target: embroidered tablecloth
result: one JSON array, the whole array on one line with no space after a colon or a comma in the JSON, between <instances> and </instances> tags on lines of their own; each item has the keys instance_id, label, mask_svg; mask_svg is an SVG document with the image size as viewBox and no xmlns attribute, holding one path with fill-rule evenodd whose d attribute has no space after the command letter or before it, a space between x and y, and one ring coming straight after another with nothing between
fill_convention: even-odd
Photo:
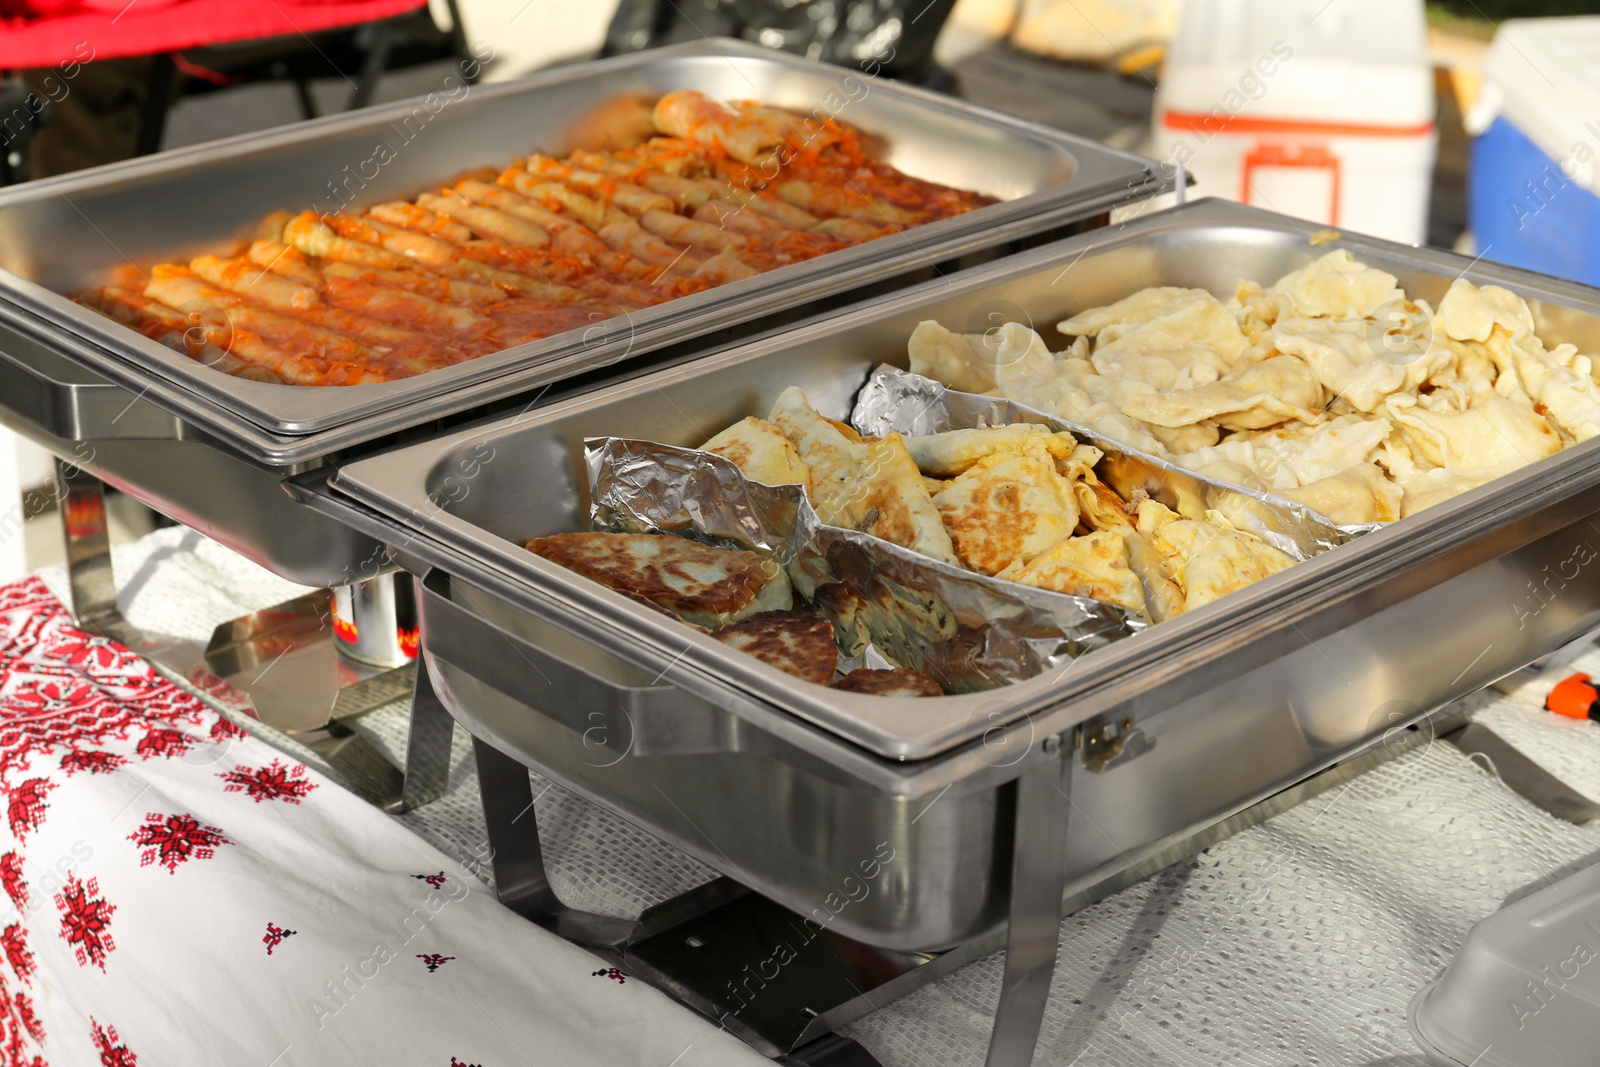
<instances>
[{"instance_id":1,"label":"embroidered tablecloth","mask_svg":"<svg viewBox=\"0 0 1600 1067\"><path fill-rule=\"evenodd\" d=\"M0 588L0 775L6 825L0 829L0 876L6 893L0 925L0 1061L7 1067L226 1065L241 1067L344 1064L498 1067L521 1064L737 1065L766 1062L742 1045L637 981L502 909L476 875L487 854L483 844L452 860L327 778L241 730L161 677L127 649L77 630L43 581L29 579Z\"/></svg>"},{"instance_id":2,"label":"embroidered tablecloth","mask_svg":"<svg viewBox=\"0 0 1600 1067\"><path fill-rule=\"evenodd\" d=\"M488 877L482 862L483 826L469 748L459 730L446 797L397 820L440 851L385 829L384 819L314 771L314 756L281 738L192 744L183 756L140 758L137 738L107 747L128 761L111 774L70 774L47 760L44 820L23 846L43 895L33 895L24 946L35 955L35 977L26 985L0 964L0 979L45 1023L47 1037L93 1050L95 1028L145 1058L141 1064L268 1063L291 1036L258 1056L216 1057L149 1052L139 1044L149 1035L263 1027L278 1016L346 1056L279 1063L631 1063L627 1053L565 1056L559 1050L570 1029L583 1029L592 1013L621 1011L602 994L640 996L599 971L591 956L530 936L538 932L503 913L485 922L495 935L468 943L442 921L428 939L398 945L424 882L411 877L442 872L468 894L438 919L465 922L469 912L493 911L468 873ZM1405 1027L1405 1007L1415 990L1435 977L1472 924L1507 900L1600 857L1600 826L1570 827L1523 801L1492 774L1444 742L1423 747L1065 919L1038 1063L1080 1067L1175 1065L1426 1067ZM571 906L624 917L712 878L715 872L569 792L536 779L536 812L553 885ZM168 528L113 551L128 618L145 629L204 642L215 624L304 592L190 531ZM887 1067L976 1067L982 1064L1003 958L997 954L856 1022L847 1030ZM1600 797L1600 724L1573 722L1539 710L1546 683L1474 699L1477 717L1587 796ZM86 889L85 903L104 899L117 947L107 953L106 970L79 964L62 934L54 898L69 871L82 883L99 873L98 892ZM228 839L210 859L159 863L160 847L127 838L149 825L147 814L190 814ZM673 1056L693 1042L680 1067L727 1047L687 1030L675 1049L686 1012L653 997L648 1024L626 1014L605 1017L617 1027L658 1026L651 1067L670 1067ZM256 846L240 813L273 812L287 852L260 853L259 882L201 884L209 869ZM367 918L342 952L319 953L328 929L276 906L279 894L325 893L328 908ZM521 983L542 985L555 1008L531 1015L529 992L465 998L434 981L463 981L480 964ZM392 1034L458 1027L510 1044L392 1055ZM215 775L268 769L273 790L302 779L318 786L298 803L254 799ZM405 737L405 700L364 716L357 727L398 761ZM82 783L114 784L101 813L71 824L56 819ZM123 892L136 873L167 889L167 915L139 915ZM138 790L148 772L198 772L178 801ZM263 967L318 950L320 967L284 986ZM182 954L129 963L131 944L187 943ZM57 1006L55 1015L39 1012L45 981L59 987L78 1009ZM193 962L221 988L195 996L196 984L180 977ZM91 867L117 852L116 885ZM47 1059L51 1065L101 1062L91 1053ZM1600 675L1600 655L1592 653L1570 668ZM337 795L340 819L311 818ZM382 939L397 958L365 963ZM112 978L145 985L140 997L121 993ZM455 956L430 974L419 955ZM373 1005L392 994L402 1006L390 1017ZM209 730L178 724L177 734L209 738ZM59 569L41 575L54 588L65 588ZM158 860L139 868L141 853L154 846ZM237 917L200 919L231 908Z\"/></svg>"}]
</instances>

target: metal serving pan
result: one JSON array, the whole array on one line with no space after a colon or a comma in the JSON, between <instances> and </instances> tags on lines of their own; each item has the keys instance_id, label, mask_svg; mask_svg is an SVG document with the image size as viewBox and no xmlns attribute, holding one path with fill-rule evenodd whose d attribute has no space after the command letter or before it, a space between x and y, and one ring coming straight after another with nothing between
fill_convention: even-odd
<instances>
[{"instance_id":1,"label":"metal serving pan","mask_svg":"<svg viewBox=\"0 0 1600 1067\"><path fill-rule=\"evenodd\" d=\"M1149 285L1200 286L1227 293L1239 277L1271 280L1329 250L1307 242L1311 227L1236 205L1205 201L1033 251L548 408L348 465L323 487L298 487L324 510L389 543L423 581L423 648L445 705L476 736L662 835L739 881L803 913L879 841L894 841L905 877L834 920L859 940L914 950L973 938L1003 917L1012 782L1039 754L1032 741L1085 728L1085 762L1102 773L1077 775L1067 848L1069 875L1080 887L1221 819L1560 646L1600 621L1600 583L1568 579L1558 594L1531 601L1530 582L1581 556L1600 508L1600 441L1590 441L1302 564L1206 607L1084 656L1068 670L983 694L914 701L851 696L799 682L523 551L519 539L586 525L582 438L616 432L692 445L739 417L762 412L784 386L801 385L823 411L840 417L875 363L904 363L905 337L925 317L964 327L998 312L1044 324ZM1548 340L1600 347L1600 295L1586 288L1438 252L1348 236L1351 253L1396 274L1409 293L1435 302L1455 276L1502 284L1531 298Z\"/></svg>"},{"instance_id":2,"label":"metal serving pan","mask_svg":"<svg viewBox=\"0 0 1600 1067\"><path fill-rule=\"evenodd\" d=\"M188 148L0 192L0 300L58 337L75 359L264 464L291 465L638 354L771 321L773 315L1107 212L1111 206L1168 185L1139 157L934 93L732 41L706 41L548 71L516 82L456 91ZM189 254L247 232L263 215L278 209L337 211L345 198L357 207L413 192L472 165L497 164L533 146L559 152L576 117L621 94L663 92L686 86L720 98L753 98L809 113L831 114L885 140L888 161L910 174L995 195L1002 202L895 237L886 238L414 378L372 386L320 388L262 384L212 371L59 295L96 284L108 268Z\"/></svg>"}]
</instances>

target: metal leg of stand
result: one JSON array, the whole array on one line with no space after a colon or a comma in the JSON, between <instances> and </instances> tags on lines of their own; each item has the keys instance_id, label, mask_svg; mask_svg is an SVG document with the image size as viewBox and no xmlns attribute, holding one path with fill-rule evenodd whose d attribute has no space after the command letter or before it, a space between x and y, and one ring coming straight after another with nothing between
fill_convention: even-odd
<instances>
[{"instance_id":1,"label":"metal leg of stand","mask_svg":"<svg viewBox=\"0 0 1600 1067\"><path fill-rule=\"evenodd\" d=\"M114 626L122 621L117 601L104 496L104 485L99 479L80 468L56 459L57 478L64 491L60 505L63 518L69 582L74 617L80 627L100 631L103 625Z\"/></svg>"},{"instance_id":2,"label":"metal leg of stand","mask_svg":"<svg viewBox=\"0 0 1600 1067\"><path fill-rule=\"evenodd\" d=\"M1540 766L1489 728L1479 723L1469 723L1441 737L1468 755L1485 757L1491 769L1507 786L1536 806L1559 818L1576 825L1586 825L1600 815L1600 805L1581 794Z\"/></svg>"},{"instance_id":3,"label":"metal leg of stand","mask_svg":"<svg viewBox=\"0 0 1600 1067\"><path fill-rule=\"evenodd\" d=\"M454 722L434 691L430 675L423 660L419 656L416 666L404 777L403 810L415 809L441 797L446 790L452 752Z\"/></svg>"},{"instance_id":4,"label":"metal leg of stand","mask_svg":"<svg viewBox=\"0 0 1600 1067\"><path fill-rule=\"evenodd\" d=\"M564 905L549 882L543 858L528 767L475 736L473 743L498 899L514 912L576 943L620 952L633 928L634 922L573 910Z\"/></svg>"},{"instance_id":5,"label":"metal leg of stand","mask_svg":"<svg viewBox=\"0 0 1600 1067\"><path fill-rule=\"evenodd\" d=\"M1070 812L1071 769L1076 759L1075 747L1054 740L1057 751L1039 762L1018 780L1013 839L1012 887L1003 984L985 1067L1027 1067L1033 1060L1056 962L1066 874L1067 825Z\"/></svg>"}]
</instances>

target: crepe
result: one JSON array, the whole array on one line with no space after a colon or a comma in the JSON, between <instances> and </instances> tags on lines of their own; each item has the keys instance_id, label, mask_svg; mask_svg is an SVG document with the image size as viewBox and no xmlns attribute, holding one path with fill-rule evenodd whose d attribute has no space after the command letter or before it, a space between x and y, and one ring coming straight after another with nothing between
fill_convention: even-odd
<instances>
[{"instance_id":1,"label":"crepe","mask_svg":"<svg viewBox=\"0 0 1600 1067\"><path fill-rule=\"evenodd\" d=\"M989 455L946 484L933 500L960 561L970 569L992 576L1017 563L1025 563L1055 543L1071 535L1078 523L1078 511L1071 484L1058 474L1051 454L1041 449L1027 452L1005 452Z\"/></svg>"},{"instance_id":2,"label":"crepe","mask_svg":"<svg viewBox=\"0 0 1600 1067\"><path fill-rule=\"evenodd\" d=\"M733 461L750 480L767 485L798 484L810 491L810 473L794 446L776 424L763 419L748 417L720 432L700 447L704 450L713 452Z\"/></svg>"},{"instance_id":3,"label":"crepe","mask_svg":"<svg viewBox=\"0 0 1600 1067\"><path fill-rule=\"evenodd\" d=\"M672 612L690 623L715 629L763 611L791 609L794 595L786 573L779 564L758 553L717 548L671 535L584 532L558 534L529 540L525 546L534 553L608 587Z\"/></svg>"},{"instance_id":4,"label":"crepe","mask_svg":"<svg viewBox=\"0 0 1600 1067\"><path fill-rule=\"evenodd\" d=\"M1023 565L1016 565L998 574L1001 578L1068 594L1084 596L1119 606L1140 614L1147 614L1147 609L1143 586L1132 566L1130 543L1133 533L1130 529L1100 531L1063 539Z\"/></svg>"},{"instance_id":5,"label":"crepe","mask_svg":"<svg viewBox=\"0 0 1600 1067\"><path fill-rule=\"evenodd\" d=\"M810 405L802 391L790 387L781 394L772 411L772 420L792 443L811 474L810 499L821 521L870 534L957 566L960 562L920 473L898 433L870 442L855 432L820 415Z\"/></svg>"}]
</instances>

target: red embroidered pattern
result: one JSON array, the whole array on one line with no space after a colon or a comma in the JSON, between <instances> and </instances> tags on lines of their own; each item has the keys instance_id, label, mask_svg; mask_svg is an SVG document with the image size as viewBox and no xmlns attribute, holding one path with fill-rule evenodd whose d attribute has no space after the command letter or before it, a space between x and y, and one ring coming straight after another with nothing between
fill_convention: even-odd
<instances>
[{"instance_id":1,"label":"red embroidered pattern","mask_svg":"<svg viewBox=\"0 0 1600 1067\"><path fill-rule=\"evenodd\" d=\"M161 676L135 654L102 636L80 632L44 583L29 579L0 587L0 794L6 798L5 824L13 838L0 853L0 885L24 918L0 931L0 951L10 969L0 971L0 1067L46 1067L39 1049L45 1039L29 986L37 973L28 938L44 936L26 913L31 896L26 875L26 844L50 817L50 791L81 771L85 776L114 773L134 759L176 758L201 745L225 745L245 733ZM105 969L115 945L110 926L117 908L102 897L97 879L72 875L53 899L60 915L59 932L81 966ZM133 837L150 858L174 871L178 863L209 856L226 837L186 815L152 819ZM136 1067L138 1060L112 1027L89 1020L101 1067ZM297 798L305 795L307 783L285 783Z\"/></svg>"},{"instance_id":2,"label":"red embroidered pattern","mask_svg":"<svg viewBox=\"0 0 1600 1067\"><path fill-rule=\"evenodd\" d=\"M226 718L219 717L209 731L209 736L212 741L220 743L234 739L248 736L245 731Z\"/></svg>"},{"instance_id":3,"label":"red embroidered pattern","mask_svg":"<svg viewBox=\"0 0 1600 1067\"><path fill-rule=\"evenodd\" d=\"M23 867L21 857L14 851L9 851L0 856L0 880L7 895L19 911L25 909L29 898L28 888L23 876Z\"/></svg>"},{"instance_id":4,"label":"red embroidered pattern","mask_svg":"<svg viewBox=\"0 0 1600 1067\"><path fill-rule=\"evenodd\" d=\"M192 740L176 730L166 729L153 729L136 744L136 751L142 759L149 759L153 757L172 757L181 756L188 752Z\"/></svg>"},{"instance_id":5,"label":"red embroidered pattern","mask_svg":"<svg viewBox=\"0 0 1600 1067\"><path fill-rule=\"evenodd\" d=\"M431 888L438 889L448 880L442 871L432 875L422 874L418 874L410 876L416 879L425 881Z\"/></svg>"},{"instance_id":6,"label":"red embroidered pattern","mask_svg":"<svg viewBox=\"0 0 1600 1067\"><path fill-rule=\"evenodd\" d=\"M91 1037L99 1053L102 1067L137 1067L137 1056L120 1043L120 1038L114 1026L104 1027L91 1016Z\"/></svg>"},{"instance_id":7,"label":"red embroidered pattern","mask_svg":"<svg viewBox=\"0 0 1600 1067\"><path fill-rule=\"evenodd\" d=\"M450 1067L481 1067L481 1065L475 1064L467 1064L459 1060L452 1055L451 1060Z\"/></svg>"},{"instance_id":8,"label":"red embroidered pattern","mask_svg":"<svg viewBox=\"0 0 1600 1067\"><path fill-rule=\"evenodd\" d=\"M185 726L210 728L217 718L203 704L156 673L149 665L102 637L78 631L45 585L33 578L0 587L0 787L10 787L15 775L41 754L100 749L111 740L128 741L153 730L174 731ZM168 738L139 750L144 757L181 754Z\"/></svg>"},{"instance_id":9,"label":"red embroidered pattern","mask_svg":"<svg viewBox=\"0 0 1600 1067\"><path fill-rule=\"evenodd\" d=\"M24 993L18 992L14 999L15 1013L23 1027L35 1042L43 1044L45 1034L42 1024L38 1019L34 1012L31 999ZM42 1065L42 1061L36 1056L32 1062L33 1065Z\"/></svg>"},{"instance_id":10,"label":"red embroidered pattern","mask_svg":"<svg viewBox=\"0 0 1600 1067\"><path fill-rule=\"evenodd\" d=\"M591 972L591 976L595 976L606 977L616 981L620 984L625 984L628 974L615 967L604 968Z\"/></svg>"},{"instance_id":11,"label":"red embroidered pattern","mask_svg":"<svg viewBox=\"0 0 1600 1067\"><path fill-rule=\"evenodd\" d=\"M31 778L11 788L8 806L8 819L12 833L19 841L42 824L46 807L45 796L56 787L56 783L44 778Z\"/></svg>"},{"instance_id":12,"label":"red embroidered pattern","mask_svg":"<svg viewBox=\"0 0 1600 1067\"><path fill-rule=\"evenodd\" d=\"M146 817L146 822L127 838L137 845L147 846L141 854L141 867L158 863L174 874L178 865L193 859L210 859L214 854L214 846L231 843L219 828L203 826L191 815L150 813Z\"/></svg>"},{"instance_id":13,"label":"red embroidered pattern","mask_svg":"<svg viewBox=\"0 0 1600 1067\"><path fill-rule=\"evenodd\" d=\"M429 973L433 973L444 963L455 959L455 957L439 955L440 954L418 954L416 958L423 960Z\"/></svg>"},{"instance_id":14,"label":"red embroidered pattern","mask_svg":"<svg viewBox=\"0 0 1600 1067\"><path fill-rule=\"evenodd\" d=\"M106 956L116 948L109 931L109 922L117 908L98 896L100 891L97 878L90 878L87 883L80 882L76 875L69 875L65 889L54 897L55 904L62 914L60 935L74 947L76 959L81 966L96 965L104 972Z\"/></svg>"},{"instance_id":15,"label":"red embroidered pattern","mask_svg":"<svg viewBox=\"0 0 1600 1067\"><path fill-rule=\"evenodd\" d=\"M33 957L26 944L26 931L16 922L8 925L0 935L0 945L3 949L6 959L17 976L25 981L30 981L35 968Z\"/></svg>"},{"instance_id":16,"label":"red embroidered pattern","mask_svg":"<svg viewBox=\"0 0 1600 1067\"><path fill-rule=\"evenodd\" d=\"M266 933L262 940L267 945L267 955L272 955L274 949L290 936L296 935L297 931L284 929L269 921L267 924Z\"/></svg>"},{"instance_id":17,"label":"red embroidered pattern","mask_svg":"<svg viewBox=\"0 0 1600 1067\"><path fill-rule=\"evenodd\" d=\"M281 800L296 805L317 786L304 778L305 766L300 764L285 768L281 760L275 758L265 767L236 766L234 770L216 775L226 782L225 792L246 792L256 804L266 800Z\"/></svg>"},{"instance_id":18,"label":"red embroidered pattern","mask_svg":"<svg viewBox=\"0 0 1600 1067\"><path fill-rule=\"evenodd\" d=\"M111 773L126 763L126 758L120 755L104 751L84 750L75 749L68 752L62 757L60 767L69 777L75 772L81 770L91 773Z\"/></svg>"}]
</instances>

